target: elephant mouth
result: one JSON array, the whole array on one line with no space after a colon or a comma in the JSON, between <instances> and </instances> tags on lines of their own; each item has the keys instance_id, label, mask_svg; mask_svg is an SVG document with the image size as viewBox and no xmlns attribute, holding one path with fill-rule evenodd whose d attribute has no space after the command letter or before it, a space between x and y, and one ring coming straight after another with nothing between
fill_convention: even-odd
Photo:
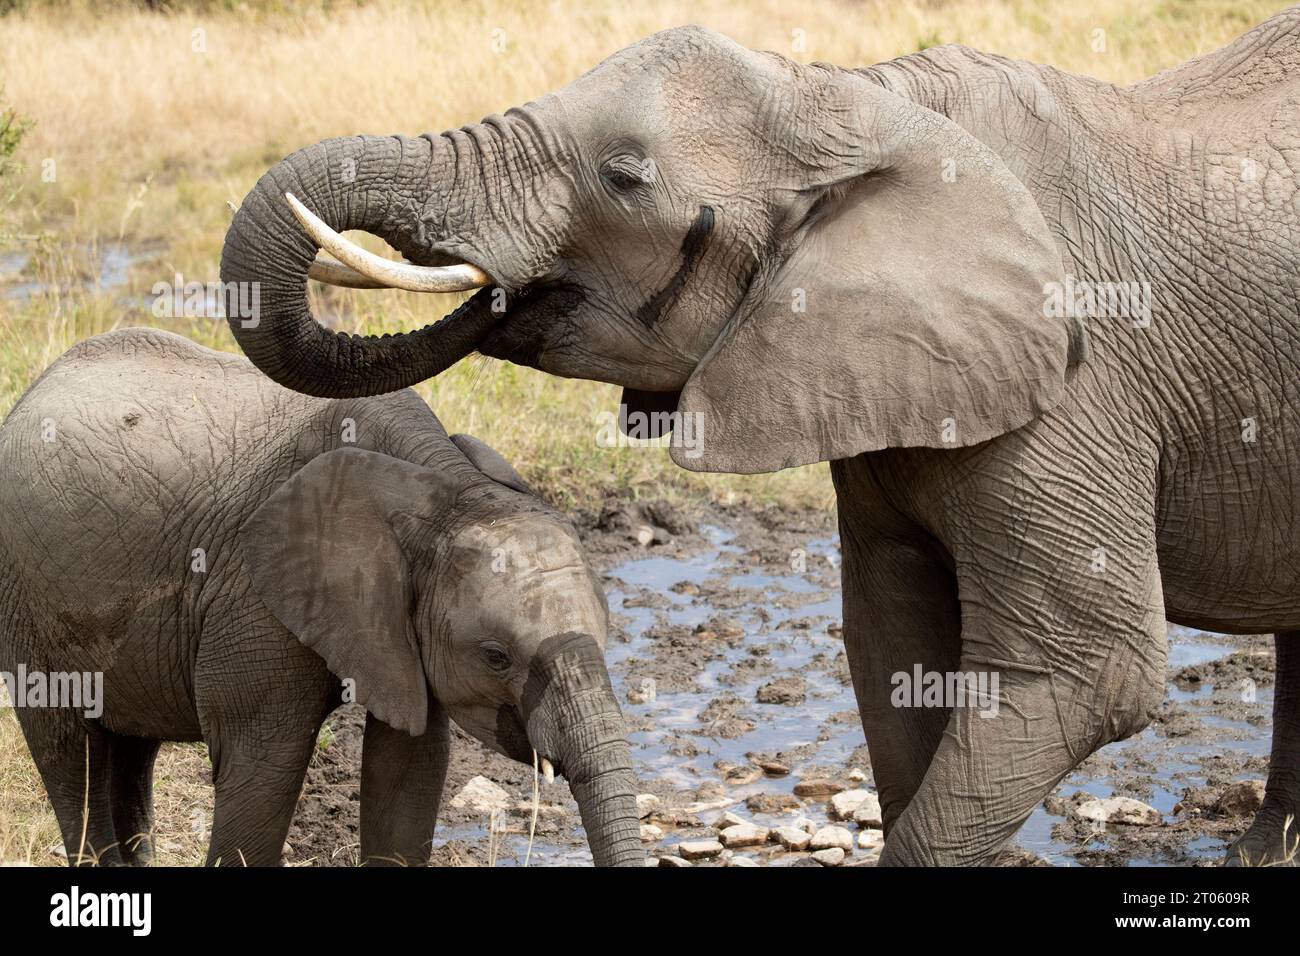
<instances>
[{"instance_id":1,"label":"elephant mouth","mask_svg":"<svg viewBox=\"0 0 1300 956\"><path fill-rule=\"evenodd\" d=\"M529 737L521 714L513 705L508 705L498 708L494 738L499 750L506 756L518 762L531 766L536 758L537 766L550 783L556 775L564 775L563 765L558 759L549 755L534 747Z\"/></svg>"},{"instance_id":2,"label":"elephant mouth","mask_svg":"<svg viewBox=\"0 0 1300 956\"><path fill-rule=\"evenodd\" d=\"M569 320L580 307L585 297L581 289L569 283L557 282L539 282L524 287L516 292L506 294L503 319L490 330L479 344L478 350L481 355L540 369L543 355L566 347L573 325ZM473 299L493 291L485 288L475 295Z\"/></svg>"}]
</instances>

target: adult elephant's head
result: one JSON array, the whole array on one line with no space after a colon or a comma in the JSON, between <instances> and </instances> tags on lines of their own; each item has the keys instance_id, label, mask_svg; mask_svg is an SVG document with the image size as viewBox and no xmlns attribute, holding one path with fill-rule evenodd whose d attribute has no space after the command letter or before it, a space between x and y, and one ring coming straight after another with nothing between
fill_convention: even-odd
<instances>
[{"instance_id":1,"label":"adult elephant's head","mask_svg":"<svg viewBox=\"0 0 1300 956\"><path fill-rule=\"evenodd\" d=\"M1057 249L1034 200L994 153L957 125L855 73L753 52L707 30L683 27L656 35L620 52L557 93L471 127L416 139L359 137L325 141L291 155L262 177L231 225L222 261L234 332L250 358L281 384L318 395L347 396L394 390L432 376L473 350L561 375L621 383L630 401L672 403L699 423L699 450L674 449L678 463L697 470L763 471L890 447L971 445L1020 426L1060 400L1068 367L1084 355L1083 333L1044 309L1045 284L1063 278ZM382 284L428 289L483 288L443 322L403 335L371 339L326 331L311 318L305 295L308 270L320 245ZM387 239L412 264L379 266L333 231L364 229ZM259 315L241 318L232 283L260 282ZM306 207L296 214L286 192Z\"/></svg>"}]
</instances>

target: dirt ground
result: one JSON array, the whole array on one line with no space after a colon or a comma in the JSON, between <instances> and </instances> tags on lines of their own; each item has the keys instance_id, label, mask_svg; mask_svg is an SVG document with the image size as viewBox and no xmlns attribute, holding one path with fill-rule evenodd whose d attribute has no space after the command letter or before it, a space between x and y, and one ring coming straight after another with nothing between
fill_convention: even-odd
<instances>
[{"instance_id":1,"label":"dirt ground","mask_svg":"<svg viewBox=\"0 0 1300 956\"><path fill-rule=\"evenodd\" d=\"M874 865L881 835L832 818L831 794L873 787L870 761L858 720L840 637L838 542L831 514L715 508L685 517L664 504L609 505L599 514L582 515L579 528L609 591L612 625L607 657L629 728L642 793L658 797L657 807L644 818L647 853L679 864L679 842L711 839L726 812L763 827L839 825L856 841L841 865ZM1227 845L1248 826L1259 784L1266 777L1273 676L1272 638L1235 638L1170 628L1169 693L1159 717L1144 733L1092 755L1034 813L1003 860L1006 865L1217 865ZM445 865L522 865L527 851L533 770L495 754L458 731L432 861ZM355 864L362 713L355 707L336 712L325 729L288 842L285 862L298 865ZM531 866L590 862L576 806L562 780L542 787ZM1159 813L1158 826L1101 825L1078 819L1073 810L1088 799L1115 795L1138 799ZM736 865L741 856L761 865L817 865L808 852L788 851L775 842L707 857L692 865ZM509 806L493 819L484 808L452 806L453 799L473 777L485 777L506 791Z\"/></svg>"}]
</instances>

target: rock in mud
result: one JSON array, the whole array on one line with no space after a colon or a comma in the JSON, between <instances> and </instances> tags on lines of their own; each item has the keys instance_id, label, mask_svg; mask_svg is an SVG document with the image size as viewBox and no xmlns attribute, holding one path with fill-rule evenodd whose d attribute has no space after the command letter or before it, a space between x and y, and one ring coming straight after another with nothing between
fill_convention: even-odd
<instances>
[{"instance_id":1,"label":"rock in mud","mask_svg":"<svg viewBox=\"0 0 1300 956\"><path fill-rule=\"evenodd\" d=\"M814 852L829 849L838 849L845 853L853 849L854 841L853 836L847 829L837 826L827 826L819 829L812 836L809 846Z\"/></svg>"},{"instance_id":2,"label":"rock in mud","mask_svg":"<svg viewBox=\"0 0 1300 956\"><path fill-rule=\"evenodd\" d=\"M1162 821L1161 814L1152 807L1137 800L1125 797L1109 797L1111 798L1088 800L1074 809L1075 815L1080 819L1091 822L1140 826L1158 826Z\"/></svg>"},{"instance_id":3,"label":"rock in mud","mask_svg":"<svg viewBox=\"0 0 1300 956\"><path fill-rule=\"evenodd\" d=\"M720 832L725 829L735 826L742 826L751 825L752 822L731 811L726 811L715 821L714 828L716 832Z\"/></svg>"},{"instance_id":4,"label":"rock in mud","mask_svg":"<svg viewBox=\"0 0 1300 956\"><path fill-rule=\"evenodd\" d=\"M692 866L689 861L680 857L668 856L661 856L657 858L657 865L661 867L678 868Z\"/></svg>"},{"instance_id":5,"label":"rock in mud","mask_svg":"<svg viewBox=\"0 0 1300 956\"><path fill-rule=\"evenodd\" d=\"M489 815L492 811L506 811L514 804L513 798L500 786L483 776L475 776L449 801L452 807Z\"/></svg>"},{"instance_id":6,"label":"rock in mud","mask_svg":"<svg viewBox=\"0 0 1300 956\"><path fill-rule=\"evenodd\" d=\"M745 703L734 694L725 694L713 700L700 712L699 720L706 735L726 739L735 739L753 731L756 725L751 721L738 715Z\"/></svg>"},{"instance_id":7,"label":"rock in mud","mask_svg":"<svg viewBox=\"0 0 1300 956\"><path fill-rule=\"evenodd\" d=\"M1216 812L1232 817L1247 816L1257 812L1264 799L1265 789L1265 780L1249 780L1234 783L1225 789L1215 805Z\"/></svg>"},{"instance_id":8,"label":"rock in mud","mask_svg":"<svg viewBox=\"0 0 1300 956\"><path fill-rule=\"evenodd\" d=\"M854 767L848 773L848 779L852 782L858 783L864 781L866 778L866 774L861 769Z\"/></svg>"},{"instance_id":9,"label":"rock in mud","mask_svg":"<svg viewBox=\"0 0 1300 956\"><path fill-rule=\"evenodd\" d=\"M692 860L705 859L716 856L722 853L724 848L722 844L716 840L696 840L692 841L683 841L677 845L679 855L686 860Z\"/></svg>"},{"instance_id":10,"label":"rock in mud","mask_svg":"<svg viewBox=\"0 0 1300 956\"><path fill-rule=\"evenodd\" d=\"M653 811L652 817L654 822L666 826L686 828L687 827L693 828L702 826L702 821L694 812L685 808L670 808Z\"/></svg>"},{"instance_id":11,"label":"rock in mud","mask_svg":"<svg viewBox=\"0 0 1300 956\"><path fill-rule=\"evenodd\" d=\"M663 836L663 830L659 826L652 824L642 824L640 827L640 838L643 843L651 843L659 841Z\"/></svg>"},{"instance_id":12,"label":"rock in mud","mask_svg":"<svg viewBox=\"0 0 1300 956\"><path fill-rule=\"evenodd\" d=\"M816 833L819 828L817 824L809 818L805 817L798 817L791 825L796 828L802 830L810 835Z\"/></svg>"},{"instance_id":13,"label":"rock in mud","mask_svg":"<svg viewBox=\"0 0 1300 956\"><path fill-rule=\"evenodd\" d=\"M778 843L787 850L794 851L802 851L807 849L813 837L804 830L793 826L784 826L772 830L769 838Z\"/></svg>"},{"instance_id":14,"label":"rock in mud","mask_svg":"<svg viewBox=\"0 0 1300 956\"><path fill-rule=\"evenodd\" d=\"M829 797L844 790L844 786L827 778L811 778L806 780L801 780L795 784L793 791L796 796L813 798L818 797Z\"/></svg>"},{"instance_id":15,"label":"rock in mud","mask_svg":"<svg viewBox=\"0 0 1300 956\"><path fill-rule=\"evenodd\" d=\"M629 690L627 694L627 699L629 703L636 705L652 703L657 699L657 688L655 679L646 677L640 680L639 687Z\"/></svg>"},{"instance_id":16,"label":"rock in mud","mask_svg":"<svg viewBox=\"0 0 1300 956\"><path fill-rule=\"evenodd\" d=\"M880 811L879 802L875 794L863 789L845 791L832 795L830 802L831 815L837 819L844 820L854 819L859 809L865 808L869 810L874 802L874 811L878 818Z\"/></svg>"},{"instance_id":17,"label":"rock in mud","mask_svg":"<svg viewBox=\"0 0 1300 956\"><path fill-rule=\"evenodd\" d=\"M746 823L728 827L720 832L719 839L724 846L731 849L754 846L760 846L768 842L768 828Z\"/></svg>"},{"instance_id":18,"label":"rock in mud","mask_svg":"<svg viewBox=\"0 0 1300 956\"><path fill-rule=\"evenodd\" d=\"M785 764L775 760L760 760L756 762L758 767L766 774L773 776L784 776L790 774L791 768Z\"/></svg>"},{"instance_id":19,"label":"rock in mud","mask_svg":"<svg viewBox=\"0 0 1300 956\"><path fill-rule=\"evenodd\" d=\"M540 804L536 807L539 819L563 817L569 813L568 808L559 804ZM512 809L512 815L516 817L531 818L534 810L534 803L530 800L516 801Z\"/></svg>"},{"instance_id":20,"label":"rock in mud","mask_svg":"<svg viewBox=\"0 0 1300 956\"><path fill-rule=\"evenodd\" d=\"M759 863L750 856L736 855L728 861L728 866L735 867L758 867Z\"/></svg>"},{"instance_id":21,"label":"rock in mud","mask_svg":"<svg viewBox=\"0 0 1300 956\"><path fill-rule=\"evenodd\" d=\"M883 848L884 842L884 838L883 831L876 829L865 829L859 832L857 841L859 848L866 850L877 850Z\"/></svg>"},{"instance_id":22,"label":"rock in mud","mask_svg":"<svg viewBox=\"0 0 1300 956\"><path fill-rule=\"evenodd\" d=\"M754 782L762 777L762 771L759 767L748 764L742 765L724 761L716 761L715 767L724 782L732 786L744 786Z\"/></svg>"},{"instance_id":23,"label":"rock in mud","mask_svg":"<svg viewBox=\"0 0 1300 956\"><path fill-rule=\"evenodd\" d=\"M859 827L879 829L883 828L883 813L877 796L872 794L871 799L862 803L854 813L853 820Z\"/></svg>"},{"instance_id":24,"label":"rock in mud","mask_svg":"<svg viewBox=\"0 0 1300 956\"><path fill-rule=\"evenodd\" d=\"M811 858L823 866L833 867L841 865L845 858L846 854L844 850L837 847L834 847L814 852Z\"/></svg>"},{"instance_id":25,"label":"rock in mud","mask_svg":"<svg viewBox=\"0 0 1300 956\"><path fill-rule=\"evenodd\" d=\"M661 798L656 795L648 793L640 794L636 797L636 802L638 818L643 820L659 809L662 803Z\"/></svg>"},{"instance_id":26,"label":"rock in mud","mask_svg":"<svg viewBox=\"0 0 1300 956\"><path fill-rule=\"evenodd\" d=\"M746 800L746 806L752 813L777 814L788 812L799 809L802 805L800 801L791 794L783 793L760 793L750 795Z\"/></svg>"},{"instance_id":27,"label":"rock in mud","mask_svg":"<svg viewBox=\"0 0 1300 956\"><path fill-rule=\"evenodd\" d=\"M756 699L758 703L777 705L794 705L803 704L807 697L807 684L803 678L792 676L778 678L760 687L757 692Z\"/></svg>"}]
</instances>

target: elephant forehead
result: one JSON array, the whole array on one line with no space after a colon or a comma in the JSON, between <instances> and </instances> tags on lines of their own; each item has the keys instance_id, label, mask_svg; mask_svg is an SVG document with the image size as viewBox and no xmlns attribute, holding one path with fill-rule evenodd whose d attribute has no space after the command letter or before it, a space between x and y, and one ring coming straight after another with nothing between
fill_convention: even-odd
<instances>
[{"instance_id":1,"label":"elephant forehead","mask_svg":"<svg viewBox=\"0 0 1300 956\"><path fill-rule=\"evenodd\" d=\"M529 519L472 525L458 534L454 543L454 559L459 579L454 602L460 613L470 615L484 629L517 634L525 630L541 639L553 634L577 630L603 640L606 610L603 596L585 560L575 534L563 525L546 519Z\"/></svg>"},{"instance_id":2,"label":"elephant forehead","mask_svg":"<svg viewBox=\"0 0 1300 956\"><path fill-rule=\"evenodd\" d=\"M474 524L462 530L454 539L453 552L458 565L465 561L471 565L484 564L497 575L507 572L542 575L567 570L585 571L586 565L580 546L572 532L556 522L539 517Z\"/></svg>"}]
</instances>

